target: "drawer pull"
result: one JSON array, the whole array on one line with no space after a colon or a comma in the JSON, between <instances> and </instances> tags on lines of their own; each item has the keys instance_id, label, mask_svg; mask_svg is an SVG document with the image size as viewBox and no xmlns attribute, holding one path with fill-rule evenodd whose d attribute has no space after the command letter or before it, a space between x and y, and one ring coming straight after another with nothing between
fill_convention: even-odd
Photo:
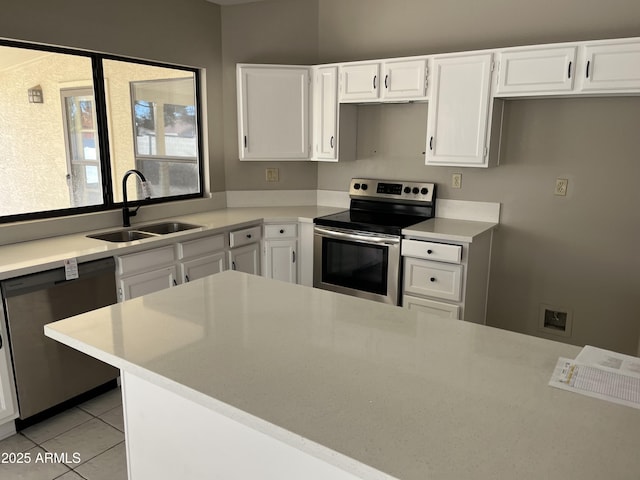
<instances>
[{"instance_id":1,"label":"drawer pull","mask_svg":"<svg viewBox=\"0 0 640 480\"><path fill-rule=\"evenodd\" d=\"M284 229L280 229L279 232L280 234L284 234Z\"/></svg>"},{"instance_id":2,"label":"drawer pull","mask_svg":"<svg viewBox=\"0 0 640 480\"><path fill-rule=\"evenodd\" d=\"M177 286L177 282L176 279L173 279L172 282L174 286Z\"/></svg>"},{"instance_id":3,"label":"drawer pull","mask_svg":"<svg viewBox=\"0 0 640 480\"><path fill-rule=\"evenodd\" d=\"M430 277L430 282L435 282L436 280L436 278L434 277Z\"/></svg>"},{"instance_id":4,"label":"drawer pull","mask_svg":"<svg viewBox=\"0 0 640 480\"><path fill-rule=\"evenodd\" d=\"M185 275L185 279L187 283L190 282L189 276L187 275Z\"/></svg>"},{"instance_id":5,"label":"drawer pull","mask_svg":"<svg viewBox=\"0 0 640 480\"><path fill-rule=\"evenodd\" d=\"M432 254L433 252L433 250L429 249L427 250L427 254Z\"/></svg>"},{"instance_id":6,"label":"drawer pull","mask_svg":"<svg viewBox=\"0 0 640 480\"><path fill-rule=\"evenodd\" d=\"M250 238L248 239L252 238L252 235L250 234L248 234L247 233L246 238Z\"/></svg>"}]
</instances>

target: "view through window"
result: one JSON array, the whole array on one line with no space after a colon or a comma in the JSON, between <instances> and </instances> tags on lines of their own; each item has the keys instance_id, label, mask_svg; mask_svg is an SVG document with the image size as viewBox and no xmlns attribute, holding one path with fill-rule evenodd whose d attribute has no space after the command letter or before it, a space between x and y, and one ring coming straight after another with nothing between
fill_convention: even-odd
<instances>
[{"instance_id":1,"label":"view through window","mask_svg":"<svg viewBox=\"0 0 640 480\"><path fill-rule=\"evenodd\" d=\"M0 44L0 164L3 174L0 178L0 220L5 221L61 215L114 208L122 201L122 177L127 170L137 168L147 177L153 202L202 196L202 167L200 154L197 70L107 57L99 54L4 42ZM127 198L134 200L143 198L130 182Z\"/></svg>"}]
</instances>

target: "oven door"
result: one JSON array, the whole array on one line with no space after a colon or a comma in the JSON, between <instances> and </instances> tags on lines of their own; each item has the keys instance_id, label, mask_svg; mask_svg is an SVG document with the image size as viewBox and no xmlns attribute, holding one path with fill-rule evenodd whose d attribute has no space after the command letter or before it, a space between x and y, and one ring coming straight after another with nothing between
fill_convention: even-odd
<instances>
[{"instance_id":1,"label":"oven door","mask_svg":"<svg viewBox=\"0 0 640 480\"><path fill-rule=\"evenodd\" d=\"M317 226L314 229L314 287L395 305L399 305L400 236L350 230L331 227Z\"/></svg>"}]
</instances>

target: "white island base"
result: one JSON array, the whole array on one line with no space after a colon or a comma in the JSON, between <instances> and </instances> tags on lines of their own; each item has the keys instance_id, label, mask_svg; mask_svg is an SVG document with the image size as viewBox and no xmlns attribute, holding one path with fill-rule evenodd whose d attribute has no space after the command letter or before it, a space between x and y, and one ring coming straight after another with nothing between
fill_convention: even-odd
<instances>
[{"instance_id":1,"label":"white island base","mask_svg":"<svg viewBox=\"0 0 640 480\"><path fill-rule=\"evenodd\" d=\"M129 479L173 480L178 479L260 479L351 480L363 478L380 479L394 478L363 465L356 466L361 475L355 475L335 466L344 463L354 468L354 462L334 452L330 452L300 438L309 447L333 456L331 464L278 440L273 426L265 425L261 427L271 430L271 434L260 432L260 419L243 419L257 424L255 429L233 419L234 414L227 406L219 405L227 414L220 413L125 371L122 381L126 429L126 439Z\"/></svg>"},{"instance_id":2,"label":"white island base","mask_svg":"<svg viewBox=\"0 0 640 480\"><path fill-rule=\"evenodd\" d=\"M474 479L563 480L640 479L640 411L547 386L558 357L576 358L578 347L470 323L443 318L321 290L229 271L45 326L45 335L120 368L122 375L125 430L130 480L276 479L281 480L380 478L456 480Z\"/></svg>"}]
</instances>

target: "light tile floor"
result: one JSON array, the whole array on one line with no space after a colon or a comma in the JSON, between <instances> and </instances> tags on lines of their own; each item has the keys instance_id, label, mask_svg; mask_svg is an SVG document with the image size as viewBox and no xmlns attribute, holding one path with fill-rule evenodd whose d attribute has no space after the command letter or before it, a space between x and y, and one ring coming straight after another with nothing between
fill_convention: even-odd
<instances>
[{"instance_id":1,"label":"light tile floor","mask_svg":"<svg viewBox=\"0 0 640 480\"><path fill-rule=\"evenodd\" d=\"M127 478L121 394L120 389L115 389L32 426L7 439L0 441L0 479L14 480L126 480ZM17 463L5 454L17 454L18 457L28 452L31 463ZM46 452L57 453L58 457L47 461Z\"/></svg>"}]
</instances>

